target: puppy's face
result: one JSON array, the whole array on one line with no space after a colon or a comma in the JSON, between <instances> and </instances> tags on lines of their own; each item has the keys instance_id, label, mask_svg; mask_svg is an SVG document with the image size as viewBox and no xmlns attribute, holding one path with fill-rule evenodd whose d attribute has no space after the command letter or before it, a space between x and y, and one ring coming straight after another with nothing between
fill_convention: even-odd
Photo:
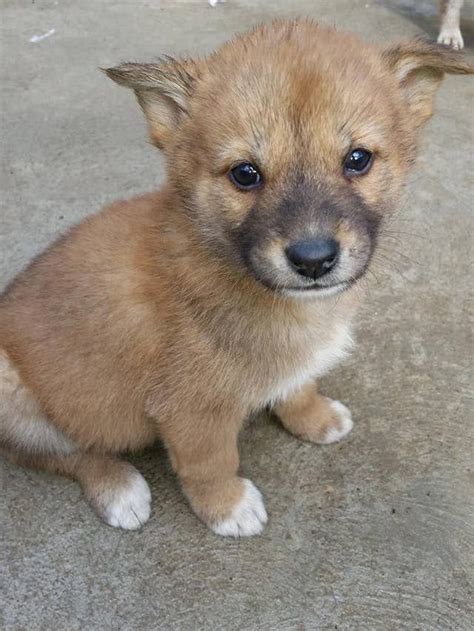
<instances>
[{"instance_id":1,"label":"puppy's face","mask_svg":"<svg viewBox=\"0 0 474 631\"><path fill-rule=\"evenodd\" d=\"M226 263L243 269L268 288L289 295L311 296L333 294L350 286L363 275L370 262L384 216L394 208L414 156L417 129L431 114L431 99L444 71L469 72L469 68L460 57L443 49L418 43L381 50L365 45L353 36L341 35L306 22L276 23L229 43L203 62L170 62L164 66L127 65L108 71L111 77L134 88L148 119L153 140L166 151L170 180L182 198L184 209L205 243Z\"/></svg>"}]
</instances>

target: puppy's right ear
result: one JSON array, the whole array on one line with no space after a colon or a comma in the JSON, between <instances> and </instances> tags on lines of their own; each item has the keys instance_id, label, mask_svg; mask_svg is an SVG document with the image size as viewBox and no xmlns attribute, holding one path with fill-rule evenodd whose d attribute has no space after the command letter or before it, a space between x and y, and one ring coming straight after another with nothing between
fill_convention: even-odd
<instances>
[{"instance_id":1,"label":"puppy's right ear","mask_svg":"<svg viewBox=\"0 0 474 631\"><path fill-rule=\"evenodd\" d=\"M167 146L183 117L187 115L190 100L193 94L195 82L198 77L197 63L191 60L178 61L167 57L163 63L153 64L144 64L128 63L112 68L104 69L105 73L117 83L133 89L147 120L151 138L154 144L163 150Z\"/></svg>"}]
</instances>

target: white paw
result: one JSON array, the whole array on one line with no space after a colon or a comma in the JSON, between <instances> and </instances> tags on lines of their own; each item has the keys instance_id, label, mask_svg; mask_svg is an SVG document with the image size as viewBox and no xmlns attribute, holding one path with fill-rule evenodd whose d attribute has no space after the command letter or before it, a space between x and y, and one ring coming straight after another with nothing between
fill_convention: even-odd
<instances>
[{"instance_id":1,"label":"white paw","mask_svg":"<svg viewBox=\"0 0 474 631\"><path fill-rule=\"evenodd\" d=\"M261 493L250 480L244 479L245 490L242 498L235 506L230 517L218 523L210 526L217 535L228 536L238 537L255 535L261 533L268 518L264 505Z\"/></svg>"},{"instance_id":2,"label":"white paw","mask_svg":"<svg viewBox=\"0 0 474 631\"><path fill-rule=\"evenodd\" d=\"M323 444L330 444L339 441L351 431L353 427L353 423L350 410L340 402L336 400L331 402L330 406L338 416L340 423L340 429L332 428L327 432L325 436L320 442Z\"/></svg>"},{"instance_id":3,"label":"white paw","mask_svg":"<svg viewBox=\"0 0 474 631\"><path fill-rule=\"evenodd\" d=\"M125 484L116 487L104 490L96 500L96 505L102 518L105 522L114 527L133 530L139 528L149 519L151 511L151 494L147 483L138 471L132 470Z\"/></svg>"},{"instance_id":4,"label":"white paw","mask_svg":"<svg viewBox=\"0 0 474 631\"><path fill-rule=\"evenodd\" d=\"M457 50L463 49L464 45L463 37L459 28L447 28L441 30L438 39L438 43L443 44Z\"/></svg>"},{"instance_id":5,"label":"white paw","mask_svg":"<svg viewBox=\"0 0 474 631\"><path fill-rule=\"evenodd\" d=\"M226 1L224 0L208 0L210 5L213 7L215 7L218 3L222 3Z\"/></svg>"}]
</instances>

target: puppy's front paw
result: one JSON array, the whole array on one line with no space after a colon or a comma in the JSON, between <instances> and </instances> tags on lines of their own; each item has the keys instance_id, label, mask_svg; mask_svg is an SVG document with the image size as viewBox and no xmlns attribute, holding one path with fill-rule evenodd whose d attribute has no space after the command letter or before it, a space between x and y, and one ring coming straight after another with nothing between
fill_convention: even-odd
<instances>
[{"instance_id":1,"label":"puppy's front paw","mask_svg":"<svg viewBox=\"0 0 474 631\"><path fill-rule=\"evenodd\" d=\"M438 43L448 46L456 50L460 50L463 49L464 45L463 37L459 28L455 27L456 28L443 28L440 32L438 39Z\"/></svg>"},{"instance_id":2,"label":"puppy's front paw","mask_svg":"<svg viewBox=\"0 0 474 631\"><path fill-rule=\"evenodd\" d=\"M292 398L276 406L274 410L286 429L301 439L320 444L328 444L339 441L351 431L353 424L350 411L341 403L319 394L310 386L298 393Z\"/></svg>"},{"instance_id":3,"label":"puppy's front paw","mask_svg":"<svg viewBox=\"0 0 474 631\"><path fill-rule=\"evenodd\" d=\"M327 424L324 432L318 442L321 444L329 444L340 441L344 437L352 430L353 426L352 416L350 410L340 402L336 400L330 400L329 407L331 415L331 420Z\"/></svg>"},{"instance_id":4,"label":"puppy's front paw","mask_svg":"<svg viewBox=\"0 0 474 631\"><path fill-rule=\"evenodd\" d=\"M151 511L151 494L147 482L130 464L125 476L114 484L110 482L103 488L96 491L91 499L92 504L98 513L106 523L114 527L133 530L139 528L149 519Z\"/></svg>"},{"instance_id":5,"label":"puppy's front paw","mask_svg":"<svg viewBox=\"0 0 474 631\"><path fill-rule=\"evenodd\" d=\"M244 487L244 492L242 497L233 508L228 517L216 523L210 524L211 529L217 534L224 536L238 537L255 535L261 533L268 519L261 493L249 479L243 479Z\"/></svg>"}]
</instances>

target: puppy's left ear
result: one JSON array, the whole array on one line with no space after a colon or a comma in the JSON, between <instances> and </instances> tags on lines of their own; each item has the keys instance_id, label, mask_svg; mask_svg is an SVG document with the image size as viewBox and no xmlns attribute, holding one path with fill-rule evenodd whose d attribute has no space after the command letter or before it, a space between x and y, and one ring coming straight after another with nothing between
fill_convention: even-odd
<instances>
[{"instance_id":1,"label":"puppy's left ear","mask_svg":"<svg viewBox=\"0 0 474 631\"><path fill-rule=\"evenodd\" d=\"M395 76L403 92L417 128L426 122L432 114L434 96L445 74L474 74L474 66L470 65L462 54L444 46L428 42L420 39L391 46L383 50L382 54L384 62Z\"/></svg>"},{"instance_id":2,"label":"puppy's left ear","mask_svg":"<svg viewBox=\"0 0 474 631\"><path fill-rule=\"evenodd\" d=\"M126 63L114 68L103 69L108 76L117 83L127 87L133 89L147 120L151 139L160 149L166 149L172 141L177 129L188 112L189 103L193 95L195 85L198 75L198 63L192 60L176 60L167 56L161 63L138 64L134 63Z\"/></svg>"}]
</instances>

